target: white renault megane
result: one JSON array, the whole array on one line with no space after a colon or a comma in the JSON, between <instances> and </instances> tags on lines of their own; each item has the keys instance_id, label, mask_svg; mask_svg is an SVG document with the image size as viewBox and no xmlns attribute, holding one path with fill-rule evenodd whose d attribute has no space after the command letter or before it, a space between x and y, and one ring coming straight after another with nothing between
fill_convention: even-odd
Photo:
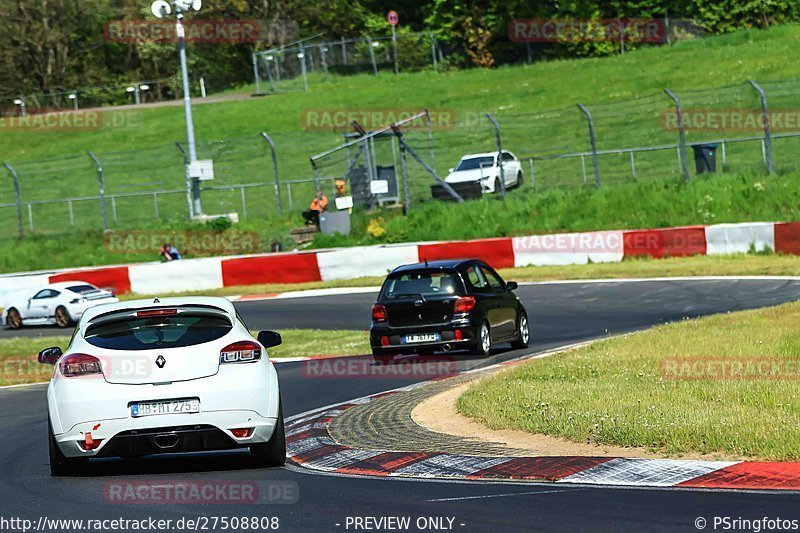
<instances>
[{"instance_id":1,"label":"white renault megane","mask_svg":"<svg viewBox=\"0 0 800 533\"><path fill-rule=\"evenodd\" d=\"M281 343L280 334L265 330L254 339L229 301L223 298L184 297L122 302L90 309L83 315L66 350L54 347L40 351L39 362L55 366L48 388L49 450L52 475L68 475L92 457L138 457L150 454L218 450L247 447L262 466L282 466L285 461L285 435L277 374L265 351Z\"/></svg>"}]
</instances>

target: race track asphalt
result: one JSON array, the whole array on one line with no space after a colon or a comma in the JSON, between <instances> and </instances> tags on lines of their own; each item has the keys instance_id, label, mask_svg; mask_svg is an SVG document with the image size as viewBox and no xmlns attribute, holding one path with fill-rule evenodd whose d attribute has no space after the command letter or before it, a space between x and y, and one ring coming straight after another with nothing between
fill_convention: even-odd
<instances>
[{"instance_id":1,"label":"race track asphalt","mask_svg":"<svg viewBox=\"0 0 800 533\"><path fill-rule=\"evenodd\" d=\"M256 469L238 452L157 457L134 461L107 460L91 464L80 477L54 479L49 476L46 436L46 415L44 386L0 390L0 520L17 517L37 521L41 517L83 519L123 518L140 520L149 517L168 519L231 516L277 516L284 531L356 531L346 527L348 517L408 516L414 521L421 517L451 517L456 531L695 530L696 517L705 518L711 531L713 516L755 519L763 517L800 518L800 494L759 493L568 486L555 484L467 482L348 477L315 473L291 465L281 469ZM800 299L800 282L777 280L671 281L547 284L522 286L518 292L532 319L534 352L615 333L637 330L661 323L708 314L771 305ZM155 483L180 480L284 482L299 489L297 503L281 505L232 505L222 502L211 505L128 505L108 503L103 490L109 482ZM251 329L303 327L366 329L374 294L240 302L236 306ZM303 362L278 364L286 416L405 385L419 379L367 378L357 376L312 378L304 370ZM458 363L461 369L486 366L521 354L500 349L487 359L465 358Z\"/></svg>"}]
</instances>

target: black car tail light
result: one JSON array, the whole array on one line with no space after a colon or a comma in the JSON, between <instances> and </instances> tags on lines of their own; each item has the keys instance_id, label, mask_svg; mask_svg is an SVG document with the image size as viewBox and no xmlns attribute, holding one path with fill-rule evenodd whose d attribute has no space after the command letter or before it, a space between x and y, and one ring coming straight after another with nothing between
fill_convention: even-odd
<instances>
[{"instance_id":1,"label":"black car tail light","mask_svg":"<svg viewBox=\"0 0 800 533\"><path fill-rule=\"evenodd\" d=\"M454 314L460 314L467 313L471 311L475 308L476 302L475 298L472 296L463 296L465 297L460 297L455 301L454 308Z\"/></svg>"},{"instance_id":2,"label":"black car tail light","mask_svg":"<svg viewBox=\"0 0 800 533\"><path fill-rule=\"evenodd\" d=\"M372 320L375 322L385 322L388 318L388 314L385 306L379 304L375 304L372 308Z\"/></svg>"}]
</instances>

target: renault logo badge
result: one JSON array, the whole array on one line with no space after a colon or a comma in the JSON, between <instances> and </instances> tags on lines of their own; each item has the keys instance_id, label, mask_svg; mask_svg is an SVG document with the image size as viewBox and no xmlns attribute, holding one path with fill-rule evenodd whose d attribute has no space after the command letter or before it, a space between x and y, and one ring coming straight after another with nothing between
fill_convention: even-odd
<instances>
[{"instance_id":1,"label":"renault logo badge","mask_svg":"<svg viewBox=\"0 0 800 533\"><path fill-rule=\"evenodd\" d=\"M162 356L164 355L159 355L156 360L155 362L156 364L159 368L163 368L164 367L166 363L166 359Z\"/></svg>"}]
</instances>

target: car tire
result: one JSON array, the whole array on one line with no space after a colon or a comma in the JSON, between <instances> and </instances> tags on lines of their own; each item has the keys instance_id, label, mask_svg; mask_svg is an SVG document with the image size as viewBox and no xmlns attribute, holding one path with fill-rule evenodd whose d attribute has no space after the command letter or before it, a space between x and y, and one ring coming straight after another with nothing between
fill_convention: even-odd
<instances>
[{"instance_id":1,"label":"car tire","mask_svg":"<svg viewBox=\"0 0 800 533\"><path fill-rule=\"evenodd\" d=\"M265 443L261 443L250 446L250 450L258 465L262 467L277 467L284 466L286 461L286 445L284 421L282 406L280 400L276 427L270 440Z\"/></svg>"},{"instance_id":2,"label":"car tire","mask_svg":"<svg viewBox=\"0 0 800 533\"><path fill-rule=\"evenodd\" d=\"M69 458L65 457L58 447L56 443L51 424L48 421L48 442L50 470L52 477L59 477L73 475L77 472L78 466L88 463L88 458Z\"/></svg>"},{"instance_id":3,"label":"car tire","mask_svg":"<svg viewBox=\"0 0 800 533\"><path fill-rule=\"evenodd\" d=\"M523 184L524 180L523 179L523 175L521 171L517 173L517 179L516 181L515 188L520 188Z\"/></svg>"},{"instance_id":4,"label":"car tire","mask_svg":"<svg viewBox=\"0 0 800 533\"><path fill-rule=\"evenodd\" d=\"M72 321L66 308L62 306L58 306L56 310L54 316L57 327L65 328L71 325Z\"/></svg>"},{"instance_id":5,"label":"car tire","mask_svg":"<svg viewBox=\"0 0 800 533\"><path fill-rule=\"evenodd\" d=\"M474 346L478 355L485 357L489 356L491 351L491 330L488 322L484 320L479 326L477 336L477 340Z\"/></svg>"},{"instance_id":6,"label":"car tire","mask_svg":"<svg viewBox=\"0 0 800 533\"><path fill-rule=\"evenodd\" d=\"M519 315L517 322L517 337L511 344L512 348L517 349L524 349L528 347L530 338L530 327L527 315L523 310Z\"/></svg>"},{"instance_id":7,"label":"car tire","mask_svg":"<svg viewBox=\"0 0 800 533\"><path fill-rule=\"evenodd\" d=\"M16 308L10 308L7 313L6 320L6 326L11 329L18 329L22 327L22 321L21 316L19 312Z\"/></svg>"},{"instance_id":8,"label":"car tire","mask_svg":"<svg viewBox=\"0 0 800 533\"><path fill-rule=\"evenodd\" d=\"M495 177L494 186L492 193L497 193L501 191L501 188L500 179Z\"/></svg>"}]
</instances>

